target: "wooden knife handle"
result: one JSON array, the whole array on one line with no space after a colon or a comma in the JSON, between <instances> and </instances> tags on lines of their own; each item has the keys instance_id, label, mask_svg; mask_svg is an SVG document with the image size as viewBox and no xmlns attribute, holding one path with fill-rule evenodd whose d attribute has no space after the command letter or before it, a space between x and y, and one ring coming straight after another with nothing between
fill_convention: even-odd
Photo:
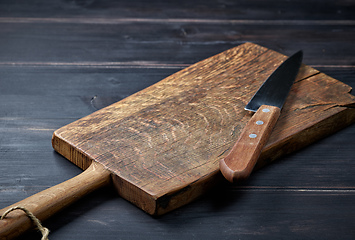
<instances>
[{"instance_id":1,"label":"wooden knife handle","mask_svg":"<svg viewBox=\"0 0 355 240\"><path fill-rule=\"evenodd\" d=\"M13 207L18 206L25 208L30 211L33 215L41 221L46 219L55 213L79 199L79 198L96 189L102 186L109 184L111 180L110 172L107 170L100 164L93 162L87 170L75 177L57 185L31 196L6 208L0 210L0 216L2 216L5 211ZM19 210L11 211L4 219L0 220L0 239L13 239L27 230L33 227L33 224L23 211Z\"/></svg>"},{"instance_id":2,"label":"wooden knife handle","mask_svg":"<svg viewBox=\"0 0 355 240\"><path fill-rule=\"evenodd\" d=\"M252 117L243 130L237 141L227 156L220 161L220 170L226 179L231 182L234 182L239 179L244 179L248 177L252 171L263 148L269 138L270 134L280 115L280 108L267 105L262 105Z\"/></svg>"}]
</instances>

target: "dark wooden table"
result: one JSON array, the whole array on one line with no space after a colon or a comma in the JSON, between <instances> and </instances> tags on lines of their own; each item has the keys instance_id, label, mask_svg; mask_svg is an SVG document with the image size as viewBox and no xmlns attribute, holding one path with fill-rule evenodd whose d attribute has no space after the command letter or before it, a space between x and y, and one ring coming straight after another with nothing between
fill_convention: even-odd
<instances>
[{"instance_id":1,"label":"dark wooden table","mask_svg":"<svg viewBox=\"0 0 355 240\"><path fill-rule=\"evenodd\" d=\"M81 170L52 150L51 141L53 131L152 84L196 62L248 41L256 43L288 55L303 49L305 63L355 88L355 2L342 0L279 1L246 0L238 1L211 0L197 1L186 0L174 1L155 0L145 1L46 0L26 1L1 0L0 6L0 209L24 198L79 174ZM355 124L341 131L253 173L249 180L235 185L224 183L194 202L159 218L153 218L120 197L109 186L91 194L44 223L51 231L50 239L228 239L355 239ZM31 232L22 239L40 239L38 232Z\"/></svg>"}]
</instances>

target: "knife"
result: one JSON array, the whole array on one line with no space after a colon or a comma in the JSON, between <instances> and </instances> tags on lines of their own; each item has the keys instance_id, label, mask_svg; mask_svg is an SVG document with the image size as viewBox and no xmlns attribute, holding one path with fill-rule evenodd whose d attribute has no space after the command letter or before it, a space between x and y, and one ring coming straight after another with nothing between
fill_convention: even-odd
<instances>
[{"instance_id":1,"label":"knife","mask_svg":"<svg viewBox=\"0 0 355 240\"><path fill-rule=\"evenodd\" d=\"M303 52L299 51L290 57L285 61L272 73L255 94L248 104L246 105L245 110L251 111L255 113L243 129L239 138L229 153L225 158L220 160L220 170L225 178L231 182L249 177L259 157L261 152L269 137L279 117L281 109L297 75L302 62Z\"/></svg>"}]
</instances>

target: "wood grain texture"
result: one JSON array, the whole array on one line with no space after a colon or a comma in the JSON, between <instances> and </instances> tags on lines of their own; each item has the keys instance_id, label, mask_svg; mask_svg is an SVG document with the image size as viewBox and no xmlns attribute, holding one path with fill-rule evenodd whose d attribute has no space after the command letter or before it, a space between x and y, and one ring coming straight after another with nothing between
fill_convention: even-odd
<instances>
[{"instance_id":1,"label":"wood grain texture","mask_svg":"<svg viewBox=\"0 0 355 240\"><path fill-rule=\"evenodd\" d=\"M193 65L121 101L96 112L56 131L53 136L53 148L81 168L85 169L91 160L99 162L114 174L113 181L120 195L152 215L161 215L194 200L219 178L218 161L225 156L236 140L244 126L251 116L246 113L243 108L247 102L264 81L286 57L269 49L250 43L246 43ZM348 125L355 120L354 110L348 107L354 104L354 97L349 94L349 87L305 65L301 69L280 118L270 139L262 153L258 164L261 165L301 148L322 137ZM284 146L292 142L292 148ZM324 125L334 127L330 129Z\"/></svg>"}]
</instances>

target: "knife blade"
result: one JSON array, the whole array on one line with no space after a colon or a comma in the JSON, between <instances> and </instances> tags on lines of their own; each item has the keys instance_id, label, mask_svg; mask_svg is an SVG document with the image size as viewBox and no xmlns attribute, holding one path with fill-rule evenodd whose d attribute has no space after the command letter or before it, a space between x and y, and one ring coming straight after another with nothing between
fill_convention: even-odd
<instances>
[{"instance_id":1,"label":"knife blade","mask_svg":"<svg viewBox=\"0 0 355 240\"><path fill-rule=\"evenodd\" d=\"M259 157L261 152L269 137L280 115L281 109L297 75L302 62L303 55L303 51L298 51L281 64L268 78L262 85L252 98L245 108L245 110L255 112L242 131L237 141L229 153L225 158L220 160L220 170L225 178L229 181L232 182L249 177Z\"/></svg>"}]
</instances>

